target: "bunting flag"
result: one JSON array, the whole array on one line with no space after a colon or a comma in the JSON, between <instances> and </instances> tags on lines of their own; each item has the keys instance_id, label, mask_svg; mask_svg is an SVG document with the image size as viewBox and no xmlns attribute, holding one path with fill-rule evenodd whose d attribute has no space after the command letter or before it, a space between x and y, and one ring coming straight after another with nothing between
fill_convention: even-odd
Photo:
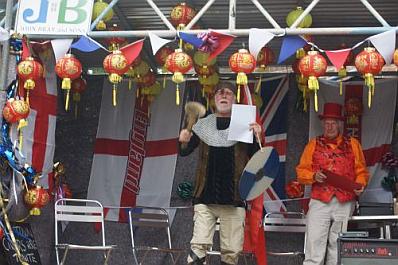
<instances>
[{"instance_id":1,"label":"bunting flag","mask_svg":"<svg viewBox=\"0 0 398 265\"><path fill-rule=\"evenodd\" d=\"M334 50L330 50L326 51L325 52L332 64L336 67L337 71L342 68L347 58L350 53L351 49L347 48L349 49Z\"/></svg>"},{"instance_id":2,"label":"bunting flag","mask_svg":"<svg viewBox=\"0 0 398 265\"><path fill-rule=\"evenodd\" d=\"M83 52L92 52L97 50L101 48L105 50L107 50L105 47L96 41L87 36L82 35L76 42L71 45L71 49L72 48L79 50Z\"/></svg>"},{"instance_id":3,"label":"bunting flag","mask_svg":"<svg viewBox=\"0 0 398 265\"><path fill-rule=\"evenodd\" d=\"M285 36L283 40L282 46L280 52L278 60L278 64L282 63L284 61L292 55L299 49L303 47L307 44L307 41L302 38L299 36Z\"/></svg>"},{"instance_id":4,"label":"bunting flag","mask_svg":"<svg viewBox=\"0 0 398 265\"><path fill-rule=\"evenodd\" d=\"M392 200L392 193L383 189L380 182L389 174L381 167L381 158L386 152L390 150L393 133L394 119L395 111L390 111L395 109L396 104L397 84L397 80L384 79L376 81L376 87L379 91L373 96L374 103L371 108L366 107L367 89L361 81L344 82L344 96L339 96L338 82L331 82L321 81L318 97L320 110L322 110L324 102L335 102L343 105L358 102L362 103L363 109L362 113L355 116L347 116L344 125L344 130L345 134L356 137L361 142L369 172L371 177L367 187L361 196L359 201L390 203ZM322 126L317 114L311 106L310 118L309 137L312 138L322 133Z\"/></svg>"},{"instance_id":5,"label":"bunting flag","mask_svg":"<svg viewBox=\"0 0 398 265\"><path fill-rule=\"evenodd\" d=\"M192 44L194 47L198 48L202 46L204 42L203 41L203 40L199 38L194 34L190 34L182 32L178 32L178 36L185 42Z\"/></svg>"},{"instance_id":6,"label":"bunting flag","mask_svg":"<svg viewBox=\"0 0 398 265\"><path fill-rule=\"evenodd\" d=\"M250 53L255 57L253 58L257 58L258 54L264 46L270 42L275 36L275 35L267 31L262 29L252 28L249 32L249 47Z\"/></svg>"},{"instance_id":7,"label":"bunting flag","mask_svg":"<svg viewBox=\"0 0 398 265\"><path fill-rule=\"evenodd\" d=\"M160 49L167 44L174 41L175 40L170 40L161 38L154 34L150 32L148 32L148 34L150 41L152 49L152 50L154 56L158 51Z\"/></svg>"},{"instance_id":8,"label":"bunting flag","mask_svg":"<svg viewBox=\"0 0 398 265\"><path fill-rule=\"evenodd\" d=\"M123 53L127 60L129 65L137 58L141 51L143 47L144 39L142 39L127 45L120 49L121 52Z\"/></svg>"},{"instance_id":9,"label":"bunting flag","mask_svg":"<svg viewBox=\"0 0 398 265\"><path fill-rule=\"evenodd\" d=\"M210 31L209 35L210 34L215 37L218 38L218 43L219 43L218 47L213 50L208 58L208 61L210 61L218 55L222 53L226 48L228 48L233 41L235 37L235 36L227 34L225 34L213 31Z\"/></svg>"},{"instance_id":10,"label":"bunting flag","mask_svg":"<svg viewBox=\"0 0 398 265\"><path fill-rule=\"evenodd\" d=\"M396 43L396 29L393 29L388 31L369 37L368 40L371 41L374 46L384 59L387 65L391 64Z\"/></svg>"},{"instance_id":11,"label":"bunting flag","mask_svg":"<svg viewBox=\"0 0 398 265\"><path fill-rule=\"evenodd\" d=\"M56 61L64 56L70 48L72 43L73 39L53 39L55 40L51 40L51 42Z\"/></svg>"}]
</instances>

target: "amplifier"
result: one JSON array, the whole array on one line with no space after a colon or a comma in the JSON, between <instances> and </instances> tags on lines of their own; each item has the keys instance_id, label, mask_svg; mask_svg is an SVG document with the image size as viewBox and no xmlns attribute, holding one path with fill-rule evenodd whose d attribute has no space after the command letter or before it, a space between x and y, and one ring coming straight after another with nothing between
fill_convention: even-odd
<instances>
[{"instance_id":1,"label":"amplifier","mask_svg":"<svg viewBox=\"0 0 398 265\"><path fill-rule=\"evenodd\" d=\"M363 238L338 238L338 265L398 265L398 240L373 239Z\"/></svg>"}]
</instances>

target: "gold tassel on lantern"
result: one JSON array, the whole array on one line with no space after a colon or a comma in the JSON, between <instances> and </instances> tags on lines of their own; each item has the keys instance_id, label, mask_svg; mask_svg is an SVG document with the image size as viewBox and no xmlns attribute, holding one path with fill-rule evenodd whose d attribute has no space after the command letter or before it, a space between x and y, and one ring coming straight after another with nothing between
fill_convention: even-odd
<instances>
[{"instance_id":1,"label":"gold tassel on lantern","mask_svg":"<svg viewBox=\"0 0 398 265\"><path fill-rule=\"evenodd\" d=\"M341 95L343 94L342 89L343 91L343 83L342 78L343 78L347 76L347 71L345 67L344 66L340 68L338 72L338 75L340 79L340 82L339 87L340 85L339 94Z\"/></svg>"},{"instance_id":2,"label":"gold tassel on lantern","mask_svg":"<svg viewBox=\"0 0 398 265\"><path fill-rule=\"evenodd\" d=\"M179 83L185 82L184 81L184 77L182 73L180 72L175 72L172 77L172 81L177 84L176 87L176 105L179 105L180 103Z\"/></svg>"},{"instance_id":3,"label":"gold tassel on lantern","mask_svg":"<svg viewBox=\"0 0 398 265\"><path fill-rule=\"evenodd\" d=\"M113 107L117 105L117 101L116 99L117 95L116 91L117 87L117 83L120 83L122 81L122 77L119 75L115 73L111 73L108 78L111 83L113 83L112 100Z\"/></svg>"},{"instance_id":4,"label":"gold tassel on lantern","mask_svg":"<svg viewBox=\"0 0 398 265\"><path fill-rule=\"evenodd\" d=\"M17 131L18 129L19 135L19 151L21 151L23 146L23 135L22 128L26 127L28 124L27 120L23 119L21 119L18 124Z\"/></svg>"},{"instance_id":5,"label":"gold tassel on lantern","mask_svg":"<svg viewBox=\"0 0 398 265\"><path fill-rule=\"evenodd\" d=\"M308 88L313 91L314 91L314 101L315 111L318 112L318 99L317 92L319 89L319 83L316 77L314 76L310 76L308 80Z\"/></svg>"},{"instance_id":6,"label":"gold tassel on lantern","mask_svg":"<svg viewBox=\"0 0 398 265\"><path fill-rule=\"evenodd\" d=\"M237 74L237 78L236 82L238 86L237 97L237 102L240 103L240 86L242 85L246 85L248 84L248 80L247 76L244 72L240 72Z\"/></svg>"},{"instance_id":7,"label":"gold tassel on lantern","mask_svg":"<svg viewBox=\"0 0 398 265\"><path fill-rule=\"evenodd\" d=\"M301 48L297 50L296 53L296 58L299 59L303 58L306 54L306 51L302 48Z\"/></svg>"},{"instance_id":8,"label":"gold tassel on lantern","mask_svg":"<svg viewBox=\"0 0 398 265\"><path fill-rule=\"evenodd\" d=\"M74 113L75 115L75 119L77 119L78 115L78 105L81 99L81 97L79 93L73 93L73 100L75 103Z\"/></svg>"},{"instance_id":9,"label":"gold tassel on lantern","mask_svg":"<svg viewBox=\"0 0 398 265\"><path fill-rule=\"evenodd\" d=\"M26 90L26 101L28 105L29 103L29 96L30 90L33 90L35 86L35 81L31 79L29 79L24 82L24 87Z\"/></svg>"},{"instance_id":10,"label":"gold tassel on lantern","mask_svg":"<svg viewBox=\"0 0 398 265\"><path fill-rule=\"evenodd\" d=\"M65 109L67 112L69 109L69 103L70 95L71 83L71 79L69 78L63 78L61 88L64 90L66 90L66 94Z\"/></svg>"},{"instance_id":11,"label":"gold tassel on lantern","mask_svg":"<svg viewBox=\"0 0 398 265\"><path fill-rule=\"evenodd\" d=\"M374 95L375 83L373 74L369 73L366 73L364 77L365 81L365 85L368 86L368 106L370 109L371 105L372 97Z\"/></svg>"}]
</instances>

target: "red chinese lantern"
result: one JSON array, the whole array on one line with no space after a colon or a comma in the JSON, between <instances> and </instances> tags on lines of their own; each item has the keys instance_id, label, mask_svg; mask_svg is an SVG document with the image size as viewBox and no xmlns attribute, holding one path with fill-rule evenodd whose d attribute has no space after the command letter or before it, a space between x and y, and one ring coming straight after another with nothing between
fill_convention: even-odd
<instances>
[{"instance_id":1,"label":"red chinese lantern","mask_svg":"<svg viewBox=\"0 0 398 265\"><path fill-rule=\"evenodd\" d=\"M170 15L170 20L173 25L179 29L184 29L187 24L191 21L196 14L195 10L189 6L185 3L180 3L173 8Z\"/></svg>"},{"instance_id":2,"label":"red chinese lantern","mask_svg":"<svg viewBox=\"0 0 398 265\"><path fill-rule=\"evenodd\" d=\"M6 121L10 123L14 123L18 122L23 119L25 119L28 117L30 110L29 106L25 101L12 98L7 101L5 106L3 110L3 116Z\"/></svg>"},{"instance_id":3,"label":"red chinese lantern","mask_svg":"<svg viewBox=\"0 0 398 265\"><path fill-rule=\"evenodd\" d=\"M361 99L355 98L354 97L349 99L345 102L344 111L345 109L345 115L348 116L353 116L353 115L357 116L361 116L363 112L363 108Z\"/></svg>"},{"instance_id":4,"label":"red chinese lantern","mask_svg":"<svg viewBox=\"0 0 398 265\"><path fill-rule=\"evenodd\" d=\"M62 84L61 86L63 90L66 90L66 95L65 110L67 111L69 108L69 98L72 80L76 79L81 76L82 70L82 66L79 60L75 58L72 54L66 54L63 58L59 59L56 64L55 69L56 74L61 78L62 78Z\"/></svg>"},{"instance_id":5,"label":"red chinese lantern","mask_svg":"<svg viewBox=\"0 0 398 265\"><path fill-rule=\"evenodd\" d=\"M117 103L116 98L116 94L117 84L121 82L122 80L122 75L126 73L128 71L129 67L128 62L126 58L120 50L115 50L110 54L106 56L103 62L103 66L105 71L110 75L108 77L109 81L113 84L112 103L115 107Z\"/></svg>"},{"instance_id":6,"label":"red chinese lantern","mask_svg":"<svg viewBox=\"0 0 398 265\"><path fill-rule=\"evenodd\" d=\"M155 55L155 59L158 64L158 65L163 67L165 63L168 56L174 52L174 50L166 46L164 47L162 47Z\"/></svg>"},{"instance_id":7,"label":"red chinese lantern","mask_svg":"<svg viewBox=\"0 0 398 265\"><path fill-rule=\"evenodd\" d=\"M44 207L49 201L49 196L48 191L41 187L33 187L27 191L26 192L24 196L24 202L31 208L30 213L32 215L36 216L41 214L41 212L40 208Z\"/></svg>"},{"instance_id":8,"label":"red chinese lantern","mask_svg":"<svg viewBox=\"0 0 398 265\"><path fill-rule=\"evenodd\" d=\"M80 77L81 78L76 79L72 81L72 88L71 88L73 95L73 100L75 103L75 116L77 119L78 111L78 103L80 102L81 98L81 94L86 90L87 84L86 80Z\"/></svg>"},{"instance_id":9,"label":"red chinese lantern","mask_svg":"<svg viewBox=\"0 0 398 265\"><path fill-rule=\"evenodd\" d=\"M238 102L240 102L240 86L243 85L247 85L248 83L248 79L246 74L249 74L253 72L256 66L256 61L254 57L245 49L240 49L238 52L233 54L229 59L229 64L230 68L233 72L237 73L237 78L236 82L238 86L237 99Z\"/></svg>"},{"instance_id":10,"label":"red chinese lantern","mask_svg":"<svg viewBox=\"0 0 398 265\"><path fill-rule=\"evenodd\" d=\"M30 90L33 90L35 86L35 83L38 79L43 78L43 66L37 61L32 57L27 57L26 59L20 62L17 66L17 72L18 76L24 83L24 87L26 90L26 100L29 105L29 94Z\"/></svg>"},{"instance_id":11,"label":"red chinese lantern","mask_svg":"<svg viewBox=\"0 0 398 265\"><path fill-rule=\"evenodd\" d=\"M398 68L398 49L396 49L393 56L393 62Z\"/></svg>"},{"instance_id":12,"label":"red chinese lantern","mask_svg":"<svg viewBox=\"0 0 398 265\"><path fill-rule=\"evenodd\" d=\"M177 84L176 89L176 103L178 106L180 102L179 89L179 83L181 83L185 80L183 75L191 69L193 64L191 57L180 49L176 49L173 53L168 56L165 63L165 68L169 71L173 73L172 80L174 82Z\"/></svg>"},{"instance_id":13,"label":"red chinese lantern","mask_svg":"<svg viewBox=\"0 0 398 265\"><path fill-rule=\"evenodd\" d=\"M298 181L294 180L289 182L288 182L285 187L285 190L286 194L290 199L299 198L303 197L304 193L304 190L303 185L301 185Z\"/></svg>"},{"instance_id":14,"label":"red chinese lantern","mask_svg":"<svg viewBox=\"0 0 398 265\"><path fill-rule=\"evenodd\" d=\"M113 37L105 39L106 44L108 45L108 49L111 51L117 50L121 48L122 44L126 43L126 39L122 37L114 36ZM109 28L109 31L119 31L121 30L118 26L117 24L113 24L112 27Z\"/></svg>"},{"instance_id":15,"label":"red chinese lantern","mask_svg":"<svg viewBox=\"0 0 398 265\"><path fill-rule=\"evenodd\" d=\"M258 65L260 70L263 71L265 71L266 67L274 62L275 56L273 52L270 48L266 47L263 47L258 54L257 59L257 65ZM259 93L261 87L262 79L262 75L260 75L259 80L257 83L257 85L255 91L257 93Z\"/></svg>"},{"instance_id":16,"label":"red chinese lantern","mask_svg":"<svg viewBox=\"0 0 398 265\"><path fill-rule=\"evenodd\" d=\"M319 89L319 83L317 78L325 74L327 69L327 63L325 58L316 51L309 51L308 54L301 59L298 66L300 72L304 77L308 77L308 89L314 91L314 101L315 111L318 112L318 101L317 92Z\"/></svg>"},{"instance_id":17,"label":"red chinese lantern","mask_svg":"<svg viewBox=\"0 0 398 265\"><path fill-rule=\"evenodd\" d=\"M356 56L355 61L355 65L358 71L362 74L365 81L366 86L368 86L368 107L371 108L371 99L374 94L375 84L374 80L374 76L380 73L385 63L383 57L374 49L376 48L368 47Z\"/></svg>"},{"instance_id":18,"label":"red chinese lantern","mask_svg":"<svg viewBox=\"0 0 398 265\"><path fill-rule=\"evenodd\" d=\"M265 70L266 67L274 62L275 58L274 52L269 48L267 47L263 47L258 54L257 59L257 65L261 68L259 69Z\"/></svg>"}]
</instances>

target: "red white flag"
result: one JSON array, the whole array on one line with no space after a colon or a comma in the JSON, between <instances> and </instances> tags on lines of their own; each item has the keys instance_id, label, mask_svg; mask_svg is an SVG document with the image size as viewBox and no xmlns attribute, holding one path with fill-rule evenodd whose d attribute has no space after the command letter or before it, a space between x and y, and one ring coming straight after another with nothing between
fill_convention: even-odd
<instances>
[{"instance_id":1,"label":"red white flag","mask_svg":"<svg viewBox=\"0 0 398 265\"><path fill-rule=\"evenodd\" d=\"M182 110L181 106L176 106L174 99L175 84L168 81L166 87L150 106L150 117L148 114L145 102L135 102L135 89L128 90L126 82L118 86L118 103L116 107L111 105L112 89L111 84L105 80L104 84L99 123L88 192L88 198L99 200L108 208L106 219L114 221L126 221L126 211L118 207L133 207L137 205L164 207L170 207L171 193L177 156L177 140ZM184 84L179 87L183 90Z\"/></svg>"},{"instance_id":2,"label":"red white flag","mask_svg":"<svg viewBox=\"0 0 398 265\"><path fill-rule=\"evenodd\" d=\"M42 177L39 181L39 185L48 188L49 182L49 175L52 171L53 167L53 160L55 148L55 138L57 103L57 78L54 70L55 64L55 59L50 45L49 48L38 54L45 69L45 78L42 78L35 82L35 88L31 91L29 96L31 109L27 120L29 125L22 129L23 133L23 143L22 154L26 159L26 163L31 164L37 172L42 172Z\"/></svg>"},{"instance_id":3,"label":"red white flag","mask_svg":"<svg viewBox=\"0 0 398 265\"><path fill-rule=\"evenodd\" d=\"M380 161L384 153L390 150L390 146L392 139L395 109L396 103L397 79L384 79L382 80L376 80L375 94L372 98L372 104L371 109L367 107L368 88L365 86L363 81L348 82L344 83L343 96L339 95L338 82L322 81L320 87L318 94L319 104L319 113L315 112L311 105L309 136L311 138L321 134L322 130L321 124L318 116L323 110L323 104L326 102L333 102L341 104L344 106L347 101L360 100L363 106L363 112L361 116L357 117L351 117L345 121L345 133L356 136L361 142L368 168L370 172L370 181L365 191L361 196L360 200L371 202L391 202L391 192L384 190L381 185L381 181L388 173L382 169Z\"/></svg>"}]
</instances>

